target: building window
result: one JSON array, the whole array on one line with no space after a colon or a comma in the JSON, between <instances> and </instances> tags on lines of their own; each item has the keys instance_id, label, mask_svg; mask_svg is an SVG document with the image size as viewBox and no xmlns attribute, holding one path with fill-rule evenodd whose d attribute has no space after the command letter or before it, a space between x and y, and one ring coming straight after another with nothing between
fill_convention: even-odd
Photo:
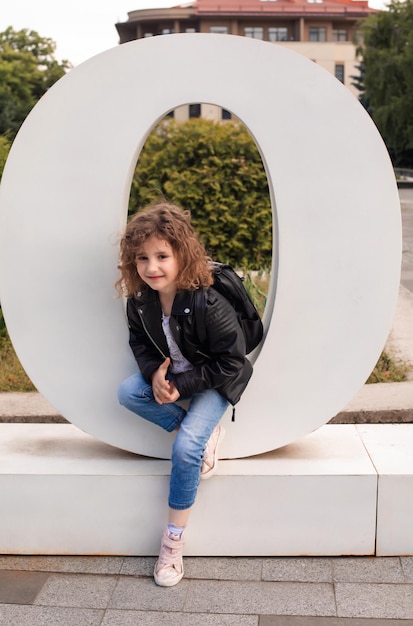
<instances>
[{"instance_id":1,"label":"building window","mask_svg":"<svg viewBox=\"0 0 413 626\"><path fill-rule=\"evenodd\" d=\"M201 104L199 103L195 103L197 104L190 104L189 107L189 118L199 118L201 115Z\"/></svg>"},{"instance_id":2,"label":"building window","mask_svg":"<svg viewBox=\"0 0 413 626\"><path fill-rule=\"evenodd\" d=\"M340 82L344 84L345 82L345 69L344 64L340 63L336 63L338 64L335 64L335 76Z\"/></svg>"},{"instance_id":3,"label":"building window","mask_svg":"<svg viewBox=\"0 0 413 626\"><path fill-rule=\"evenodd\" d=\"M144 38L151 37L153 36L153 33L147 32L145 33L144 34Z\"/></svg>"},{"instance_id":4,"label":"building window","mask_svg":"<svg viewBox=\"0 0 413 626\"><path fill-rule=\"evenodd\" d=\"M332 39L334 42L347 41L348 41L348 34L346 29L333 29L332 34Z\"/></svg>"},{"instance_id":5,"label":"building window","mask_svg":"<svg viewBox=\"0 0 413 626\"><path fill-rule=\"evenodd\" d=\"M230 120L232 119L232 115L231 112L225 109L221 109L221 119L224 120Z\"/></svg>"},{"instance_id":6,"label":"building window","mask_svg":"<svg viewBox=\"0 0 413 626\"><path fill-rule=\"evenodd\" d=\"M170 28L165 28L161 30L161 34L164 35L169 34L173 34L174 32L174 30Z\"/></svg>"},{"instance_id":7,"label":"building window","mask_svg":"<svg viewBox=\"0 0 413 626\"><path fill-rule=\"evenodd\" d=\"M309 30L309 41L313 41L324 42L326 41L326 28L324 27L310 27Z\"/></svg>"},{"instance_id":8,"label":"building window","mask_svg":"<svg viewBox=\"0 0 413 626\"><path fill-rule=\"evenodd\" d=\"M185 33L193 33L197 32L195 28L186 28L185 31Z\"/></svg>"},{"instance_id":9,"label":"building window","mask_svg":"<svg viewBox=\"0 0 413 626\"><path fill-rule=\"evenodd\" d=\"M307 0L307 3L312 3L316 4L316 3L320 4L323 3L323 0Z\"/></svg>"},{"instance_id":10,"label":"building window","mask_svg":"<svg viewBox=\"0 0 413 626\"><path fill-rule=\"evenodd\" d=\"M269 28L268 29L268 38L270 42L285 41L287 41L288 35L288 29L285 27L271 27Z\"/></svg>"},{"instance_id":11,"label":"building window","mask_svg":"<svg viewBox=\"0 0 413 626\"><path fill-rule=\"evenodd\" d=\"M226 26L211 26L209 29L210 34L211 33L220 34L228 34L228 27Z\"/></svg>"},{"instance_id":12,"label":"building window","mask_svg":"<svg viewBox=\"0 0 413 626\"><path fill-rule=\"evenodd\" d=\"M261 40L263 40L263 27L245 27L244 30L244 36L246 37L253 38Z\"/></svg>"}]
</instances>

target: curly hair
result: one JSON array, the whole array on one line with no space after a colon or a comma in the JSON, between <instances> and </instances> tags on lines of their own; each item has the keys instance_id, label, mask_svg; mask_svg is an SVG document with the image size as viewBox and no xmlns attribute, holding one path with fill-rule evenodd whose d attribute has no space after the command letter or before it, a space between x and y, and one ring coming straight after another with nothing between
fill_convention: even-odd
<instances>
[{"instance_id":1,"label":"curly hair","mask_svg":"<svg viewBox=\"0 0 413 626\"><path fill-rule=\"evenodd\" d=\"M136 264L136 259L145 241L154 236L166 241L171 246L178 258L180 270L177 277L176 287L178 291L186 289L194 289L210 286L213 282L212 272L209 262L210 260L192 225L190 212L166 201L160 201L136 213L129 221L120 243L120 261L118 267L122 275L114 285L119 293L130 296L140 291L144 291L147 287L138 274Z\"/></svg>"}]
</instances>

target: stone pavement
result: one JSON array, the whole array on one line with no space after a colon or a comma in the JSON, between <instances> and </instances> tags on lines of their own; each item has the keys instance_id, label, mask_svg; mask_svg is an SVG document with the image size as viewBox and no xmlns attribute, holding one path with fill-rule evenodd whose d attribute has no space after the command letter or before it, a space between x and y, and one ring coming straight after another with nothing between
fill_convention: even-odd
<instances>
[{"instance_id":1,"label":"stone pavement","mask_svg":"<svg viewBox=\"0 0 413 626\"><path fill-rule=\"evenodd\" d=\"M2 556L0 560L0 626L163 626L376 626L413 624L413 557L278 558L189 558L185 560L186 577L174 588L158 588L152 580L154 558L124 557L24 557Z\"/></svg>"}]
</instances>

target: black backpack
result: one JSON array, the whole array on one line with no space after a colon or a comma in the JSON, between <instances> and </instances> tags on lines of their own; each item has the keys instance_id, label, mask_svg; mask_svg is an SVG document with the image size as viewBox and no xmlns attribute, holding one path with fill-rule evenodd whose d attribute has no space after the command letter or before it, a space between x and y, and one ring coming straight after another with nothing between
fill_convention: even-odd
<instances>
[{"instance_id":1,"label":"black backpack","mask_svg":"<svg viewBox=\"0 0 413 626\"><path fill-rule=\"evenodd\" d=\"M244 334L246 345L246 355L255 349L263 338L263 326L259 315L244 286L243 281L230 265L213 262L213 268L214 282L212 287L227 299L236 311L237 317ZM205 324L205 311L206 303L204 290L199 290L195 292L195 315L198 337L201 343L205 342L207 336Z\"/></svg>"}]
</instances>

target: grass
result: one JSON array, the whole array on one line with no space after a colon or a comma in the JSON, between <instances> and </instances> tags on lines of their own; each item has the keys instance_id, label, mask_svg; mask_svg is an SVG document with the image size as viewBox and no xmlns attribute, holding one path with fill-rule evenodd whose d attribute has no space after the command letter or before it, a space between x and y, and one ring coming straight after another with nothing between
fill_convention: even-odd
<instances>
[{"instance_id":1,"label":"grass","mask_svg":"<svg viewBox=\"0 0 413 626\"><path fill-rule=\"evenodd\" d=\"M266 303L269 286L269 272L265 270L261 270L257 272L252 272L245 270L240 273L244 276L244 285L257 310L262 318Z\"/></svg>"},{"instance_id":2,"label":"grass","mask_svg":"<svg viewBox=\"0 0 413 626\"><path fill-rule=\"evenodd\" d=\"M409 366L401 360L391 357L383 350L375 367L366 382L366 384L389 382L402 382L406 380L409 370Z\"/></svg>"},{"instance_id":3,"label":"grass","mask_svg":"<svg viewBox=\"0 0 413 626\"><path fill-rule=\"evenodd\" d=\"M11 343L10 339L6 336L0 338L0 392L22 392L35 391L36 389L23 369Z\"/></svg>"}]
</instances>

